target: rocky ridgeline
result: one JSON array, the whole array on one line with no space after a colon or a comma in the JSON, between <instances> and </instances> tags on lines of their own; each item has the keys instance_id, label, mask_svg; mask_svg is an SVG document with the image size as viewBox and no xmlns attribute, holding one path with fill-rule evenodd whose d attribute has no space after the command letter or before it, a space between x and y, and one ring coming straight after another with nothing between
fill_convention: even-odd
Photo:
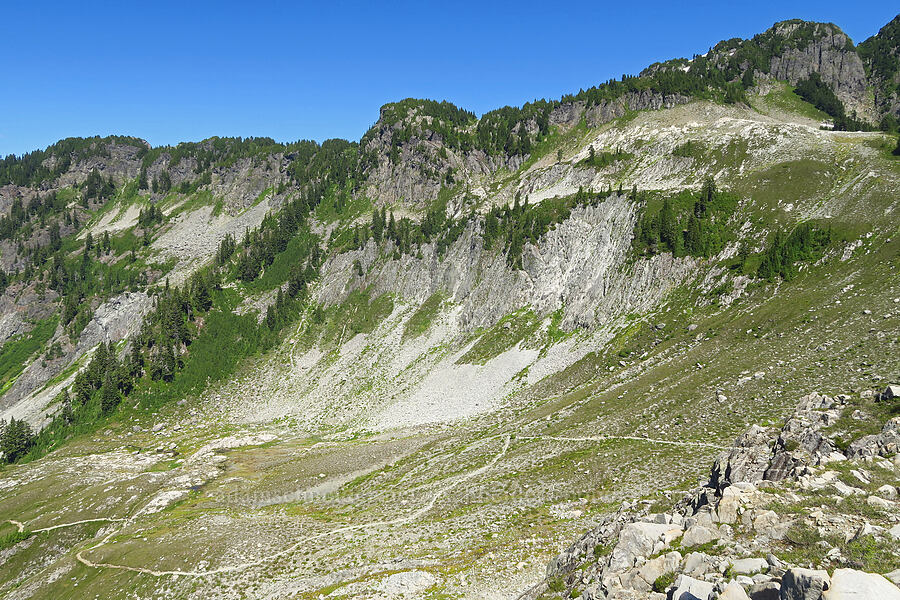
<instances>
[{"instance_id":1,"label":"rocky ridgeline","mask_svg":"<svg viewBox=\"0 0 900 600\"><path fill-rule=\"evenodd\" d=\"M775 600L900 599L900 560L900 506L897 485L900 468L900 416L889 419L879 433L863 436L849 444L839 442L833 428L850 404L848 396L831 397L813 394L806 396L778 433L755 425L713 464L709 482L685 498L668 513L650 513L647 502L627 503L559 555L548 567L546 579L523 595L520 600L547 598L694 600ZM879 401L896 403L900 390L895 384L880 394ZM883 575L863 570L880 556L880 569L895 569Z\"/></svg>"}]
</instances>

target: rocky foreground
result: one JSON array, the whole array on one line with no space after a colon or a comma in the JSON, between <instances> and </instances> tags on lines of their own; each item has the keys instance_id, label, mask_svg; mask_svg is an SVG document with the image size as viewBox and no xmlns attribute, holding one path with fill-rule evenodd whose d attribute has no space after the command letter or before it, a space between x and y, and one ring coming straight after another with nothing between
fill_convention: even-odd
<instances>
[{"instance_id":1,"label":"rocky foreground","mask_svg":"<svg viewBox=\"0 0 900 600\"><path fill-rule=\"evenodd\" d=\"M900 472L900 416L889 418L880 431L847 442L840 434L861 417L848 396L827 397L814 393L802 398L795 413L778 432L754 425L713 465L709 482L686 497L669 512L652 512L648 502L627 503L562 553L548 566L546 579L522 596L522 600L542 598L713 600L775 600L900 599L900 505L897 485ZM889 386L874 397L885 414L900 413L900 386Z\"/></svg>"}]
</instances>

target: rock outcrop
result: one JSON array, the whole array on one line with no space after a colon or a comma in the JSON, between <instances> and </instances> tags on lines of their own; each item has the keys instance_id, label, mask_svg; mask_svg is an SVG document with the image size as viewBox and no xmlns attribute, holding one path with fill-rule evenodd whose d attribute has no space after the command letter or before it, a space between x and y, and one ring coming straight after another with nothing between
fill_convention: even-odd
<instances>
[{"instance_id":1,"label":"rock outcrop","mask_svg":"<svg viewBox=\"0 0 900 600\"><path fill-rule=\"evenodd\" d=\"M819 73L824 80L846 104L861 105L865 99L867 83L865 70L861 59L848 36L837 27L830 24L815 24L815 32L809 40L798 42L781 53L774 56L770 59L770 72L775 79L786 80L793 84L808 77L813 72ZM773 28L775 34L790 39L801 26L798 22L789 21L776 24Z\"/></svg>"},{"instance_id":2,"label":"rock outcrop","mask_svg":"<svg viewBox=\"0 0 900 600\"><path fill-rule=\"evenodd\" d=\"M527 244L523 252L523 269L511 269L502 253L484 248L480 222L473 221L442 256L434 245L424 245L420 257L405 255L398 259L385 259L372 241L363 249L334 255L325 262L318 299L328 304L340 302L354 289L369 289L373 295L391 292L418 304L438 291L462 306L458 316L462 327L469 330L494 324L503 316L529 304L538 314L548 314L561 308L564 312L563 326L569 328L576 326L593 327L627 313L649 309L672 287L694 270L695 262L689 258L674 258L668 254L637 262L627 269L625 264L631 248L630 235L637 215L635 204L623 196L613 196L598 205L576 208L568 219L547 233L538 245ZM352 266L358 260L366 274L359 278Z\"/></svg>"},{"instance_id":3,"label":"rock outcrop","mask_svg":"<svg viewBox=\"0 0 900 600\"><path fill-rule=\"evenodd\" d=\"M855 567L866 565L844 554L860 547L879 548L882 553L895 544L893 534L858 514L829 513L825 504L813 509L772 510L785 502L799 508L817 505L807 494L823 494L830 489L837 498L867 491L844 484L832 465L849 465L843 471L871 490L875 469L894 482L900 469L900 459L891 443L898 419L889 421L881 434L861 438L844 454L831 442L829 428L837 420L848 403L848 396L806 395L778 433L755 425L712 465L710 482L678 502L671 513L647 514L645 505L627 503L549 563L545 580L523 594L520 599L559 597L591 599L768 600L827 600L851 598L900 599L900 570L887 574L897 581ZM900 521L900 505L892 499L898 492L889 482L868 497L867 503L881 512L881 523ZM790 564L784 549L808 548L818 563ZM558 597L550 591L564 589Z\"/></svg>"}]
</instances>

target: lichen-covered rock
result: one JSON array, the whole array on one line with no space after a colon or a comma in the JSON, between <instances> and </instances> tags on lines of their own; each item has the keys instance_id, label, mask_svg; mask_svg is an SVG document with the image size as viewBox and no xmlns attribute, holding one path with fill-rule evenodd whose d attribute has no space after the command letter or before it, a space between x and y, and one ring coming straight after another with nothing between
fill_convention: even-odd
<instances>
[{"instance_id":1,"label":"lichen-covered rock","mask_svg":"<svg viewBox=\"0 0 900 600\"><path fill-rule=\"evenodd\" d=\"M682 529L675 525L647 523L631 523L623 528L620 534L618 543L612 552L609 566L611 570L621 570L632 567L637 557L645 557L666 547L674 539L681 535Z\"/></svg>"},{"instance_id":2,"label":"lichen-covered rock","mask_svg":"<svg viewBox=\"0 0 900 600\"><path fill-rule=\"evenodd\" d=\"M737 581L731 580L719 596L719 600L750 600L742 586Z\"/></svg>"}]
</instances>

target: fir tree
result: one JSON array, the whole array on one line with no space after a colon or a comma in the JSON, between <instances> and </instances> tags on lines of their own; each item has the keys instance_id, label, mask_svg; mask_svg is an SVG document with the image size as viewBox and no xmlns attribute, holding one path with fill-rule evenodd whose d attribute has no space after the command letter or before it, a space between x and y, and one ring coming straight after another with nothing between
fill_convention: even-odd
<instances>
[{"instance_id":1,"label":"fir tree","mask_svg":"<svg viewBox=\"0 0 900 600\"><path fill-rule=\"evenodd\" d=\"M104 376L103 382L100 390L101 404L101 408L103 412L109 412L119 403L119 394L118 389L111 371L107 371Z\"/></svg>"},{"instance_id":2,"label":"fir tree","mask_svg":"<svg viewBox=\"0 0 900 600\"><path fill-rule=\"evenodd\" d=\"M661 242L667 246L669 250L676 254L679 252L679 234L677 221L670 203L668 199L666 199L659 214L659 235Z\"/></svg>"},{"instance_id":3,"label":"fir tree","mask_svg":"<svg viewBox=\"0 0 900 600\"><path fill-rule=\"evenodd\" d=\"M27 453L34 441L34 435L29 424L24 421L11 418L10 423L2 427L2 434L0 434L0 450L3 454L3 458L8 462L15 462Z\"/></svg>"}]
</instances>

